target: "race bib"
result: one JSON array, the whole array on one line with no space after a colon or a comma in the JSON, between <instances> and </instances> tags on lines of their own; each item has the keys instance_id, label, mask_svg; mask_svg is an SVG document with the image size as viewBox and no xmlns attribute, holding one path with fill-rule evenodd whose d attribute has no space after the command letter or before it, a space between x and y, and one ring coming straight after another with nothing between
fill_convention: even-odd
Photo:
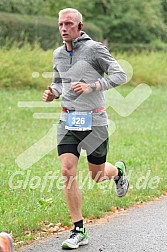
<instances>
[{"instance_id":1,"label":"race bib","mask_svg":"<svg viewBox=\"0 0 167 252\"><path fill-rule=\"evenodd\" d=\"M65 129L79 131L84 131L91 130L92 128L92 111L88 112L71 111L69 111L68 114L67 120L66 122Z\"/></svg>"}]
</instances>

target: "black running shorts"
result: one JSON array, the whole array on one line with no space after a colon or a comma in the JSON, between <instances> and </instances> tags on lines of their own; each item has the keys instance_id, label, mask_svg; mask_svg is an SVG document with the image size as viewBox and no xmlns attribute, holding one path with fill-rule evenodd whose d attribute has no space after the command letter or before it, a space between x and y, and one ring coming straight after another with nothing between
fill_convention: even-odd
<instances>
[{"instance_id":1,"label":"black running shorts","mask_svg":"<svg viewBox=\"0 0 167 252\"><path fill-rule=\"evenodd\" d=\"M67 153L71 153L73 154L79 158L80 154L81 148L86 150L87 154L87 158L90 163L95 164L102 164L106 162L106 157L108 149L108 131L107 126L94 126L93 125L92 130L86 131L77 131L69 130L65 129L65 123L66 122L60 121L57 127L57 135L58 149L58 153L59 157L62 154Z\"/></svg>"}]
</instances>

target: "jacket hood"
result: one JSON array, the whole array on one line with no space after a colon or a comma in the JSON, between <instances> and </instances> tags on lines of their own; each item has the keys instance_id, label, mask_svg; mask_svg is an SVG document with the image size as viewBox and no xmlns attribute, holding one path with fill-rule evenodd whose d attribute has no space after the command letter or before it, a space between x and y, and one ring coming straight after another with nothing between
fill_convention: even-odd
<instances>
[{"instance_id":1,"label":"jacket hood","mask_svg":"<svg viewBox=\"0 0 167 252\"><path fill-rule=\"evenodd\" d=\"M92 40L91 37L90 37L83 31L81 31L81 33L80 37L76 38L72 40L72 46L73 48L77 48L80 44L80 42L90 40ZM65 41L62 42L65 44Z\"/></svg>"},{"instance_id":2,"label":"jacket hood","mask_svg":"<svg viewBox=\"0 0 167 252\"><path fill-rule=\"evenodd\" d=\"M83 31L81 31L81 36L77 38L72 41L74 43L85 40L93 40Z\"/></svg>"}]
</instances>

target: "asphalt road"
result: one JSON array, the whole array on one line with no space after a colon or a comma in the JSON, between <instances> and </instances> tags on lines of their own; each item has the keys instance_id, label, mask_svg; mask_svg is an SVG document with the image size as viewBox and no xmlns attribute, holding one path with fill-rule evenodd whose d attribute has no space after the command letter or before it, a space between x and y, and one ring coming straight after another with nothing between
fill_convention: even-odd
<instances>
[{"instance_id":1,"label":"asphalt road","mask_svg":"<svg viewBox=\"0 0 167 252\"><path fill-rule=\"evenodd\" d=\"M86 226L89 236L89 244L78 249L73 251L82 252L163 252L167 251L167 197L164 197L157 201L150 202L138 208L131 208L128 210L123 212L123 214L119 214L110 219L107 223L95 224ZM52 236L52 238L34 244L30 246L24 248L19 251L21 252L49 252L66 251L61 249L61 244L63 240L67 237L69 232L65 232L64 234Z\"/></svg>"}]
</instances>

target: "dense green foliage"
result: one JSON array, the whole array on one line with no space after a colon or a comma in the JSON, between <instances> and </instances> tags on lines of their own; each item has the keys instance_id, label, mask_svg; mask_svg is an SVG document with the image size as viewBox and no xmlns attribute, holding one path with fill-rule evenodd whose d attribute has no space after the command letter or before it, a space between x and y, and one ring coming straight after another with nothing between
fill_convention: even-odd
<instances>
[{"instance_id":1,"label":"dense green foliage","mask_svg":"<svg viewBox=\"0 0 167 252\"><path fill-rule=\"evenodd\" d=\"M166 40L166 34L164 35L166 27L163 22L163 16L161 12L161 8L160 1L156 1L152 0L148 2L144 0L139 1L137 0L131 1L120 1L116 2L110 1L111 2L103 12L97 16L95 23L102 27L103 24L104 36L113 42L126 43L131 43L136 42L141 43L141 42L145 43L149 43L154 40L158 38L162 40Z\"/></svg>"},{"instance_id":2,"label":"dense green foliage","mask_svg":"<svg viewBox=\"0 0 167 252\"><path fill-rule=\"evenodd\" d=\"M148 1L144 0L139 1L137 0L130 1L118 0L80 0L76 1L68 0L52 0L48 1L44 0L33 0L27 1L21 0L2 0L0 4L0 11L32 15L37 15L57 17L60 9L68 7L78 8L83 14L84 20L94 24L102 31L104 39L116 43L153 43L153 45L159 45L163 46L163 42L167 42L167 0L152 0ZM44 18L42 23L45 27ZM33 17L31 24L34 23Z\"/></svg>"}]
</instances>

